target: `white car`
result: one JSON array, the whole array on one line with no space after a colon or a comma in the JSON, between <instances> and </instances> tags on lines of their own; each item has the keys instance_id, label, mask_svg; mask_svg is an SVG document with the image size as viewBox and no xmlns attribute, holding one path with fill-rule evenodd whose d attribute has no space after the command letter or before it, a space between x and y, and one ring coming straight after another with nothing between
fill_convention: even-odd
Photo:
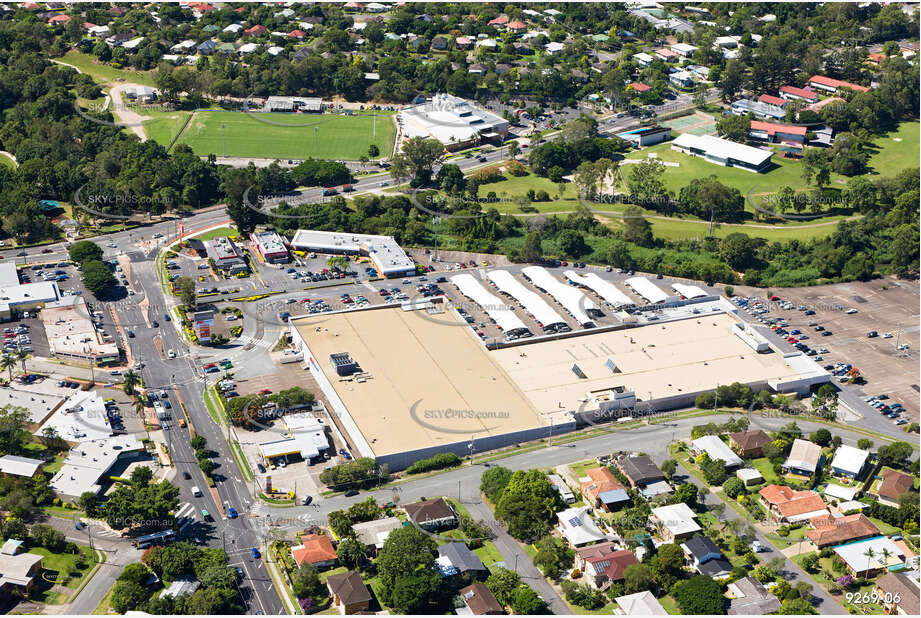
<instances>
[{"instance_id":1,"label":"white car","mask_svg":"<svg viewBox=\"0 0 921 618\"><path fill-rule=\"evenodd\" d=\"M906 343L904 343L897 346L897 350L908 350L910 347L910 345Z\"/></svg>"},{"instance_id":2,"label":"white car","mask_svg":"<svg viewBox=\"0 0 921 618\"><path fill-rule=\"evenodd\" d=\"M227 316L227 318L225 318L225 321L235 321L238 319L236 315L234 314Z\"/></svg>"},{"instance_id":3,"label":"white car","mask_svg":"<svg viewBox=\"0 0 921 618\"><path fill-rule=\"evenodd\" d=\"M893 335L891 332L887 332L882 335L882 336L884 339L888 339L893 337Z\"/></svg>"},{"instance_id":4,"label":"white car","mask_svg":"<svg viewBox=\"0 0 921 618\"><path fill-rule=\"evenodd\" d=\"M854 308L851 308L846 311L846 314L854 314L858 313L858 310Z\"/></svg>"},{"instance_id":5,"label":"white car","mask_svg":"<svg viewBox=\"0 0 921 618\"><path fill-rule=\"evenodd\" d=\"M171 348L167 353L168 358L173 359L177 358L176 357L176 354Z\"/></svg>"}]
</instances>

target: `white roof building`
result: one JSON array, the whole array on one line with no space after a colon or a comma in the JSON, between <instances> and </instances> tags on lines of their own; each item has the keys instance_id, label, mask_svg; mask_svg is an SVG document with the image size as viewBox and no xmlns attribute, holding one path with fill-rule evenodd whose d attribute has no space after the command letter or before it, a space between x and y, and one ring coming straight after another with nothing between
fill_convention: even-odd
<instances>
[{"instance_id":1,"label":"white roof building","mask_svg":"<svg viewBox=\"0 0 921 618\"><path fill-rule=\"evenodd\" d=\"M677 538L685 536L701 530L701 528L695 519L695 514L684 502L655 508L651 512L658 522L670 532L673 537Z\"/></svg>"},{"instance_id":2,"label":"white roof building","mask_svg":"<svg viewBox=\"0 0 921 618\"><path fill-rule=\"evenodd\" d=\"M266 461L273 458L296 454L300 455L305 461L318 457L321 452L329 449L329 442L324 421L308 413L296 413L283 416L282 420L288 429L283 439L264 442L259 444L259 449L262 456Z\"/></svg>"},{"instance_id":3,"label":"white roof building","mask_svg":"<svg viewBox=\"0 0 921 618\"><path fill-rule=\"evenodd\" d=\"M863 469L869 457L869 451L864 450L845 445L841 445L836 451L831 464L832 470L836 473L855 477L859 475Z\"/></svg>"},{"instance_id":4,"label":"white roof building","mask_svg":"<svg viewBox=\"0 0 921 618\"><path fill-rule=\"evenodd\" d=\"M545 47L548 53L553 54L561 52L565 48L563 43L552 41L554 42L546 43Z\"/></svg>"},{"instance_id":5,"label":"white roof building","mask_svg":"<svg viewBox=\"0 0 921 618\"><path fill-rule=\"evenodd\" d=\"M509 272L504 270L495 270L487 272L487 278L495 285L498 290L511 296L524 306L525 310L546 328L552 324L566 323L564 319L545 301L535 292L529 290Z\"/></svg>"},{"instance_id":6,"label":"white roof building","mask_svg":"<svg viewBox=\"0 0 921 618\"><path fill-rule=\"evenodd\" d=\"M572 546L577 547L593 542L606 540L606 536L588 514L592 509L587 506L567 509L557 513L560 530Z\"/></svg>"},{"instance_id":7,"label":"white roof building","mask_svg":"<svg viewBox=\"0 0 921 618\"><path fill-rule=\"evenodd\" d=\"M693 449L698 452L706 452L711 459L720 459L729 467L738 466L742 464L741 458L732 451L718 436L712 435L707 435L692 441Z\"/></svg>"},{"instance_id":8,"label":"white roof building","mask_svg":"<svg viewBox=\"0 0 921 618\"><path fill-rule=\"evenodd\" d=\"M651 304L656 304L665 302L668 298L667 294L647 278L638 276L625 279L624 284L628 286L636 293L642 297Z\"/></svg>"},{"instance_id":9,"label":"white roof building","mask_svg":"<svg viewBox=\"0 0 921 618\"><path fill-rule=\"evenodd\" d=\"M825 496L836 498L840 500L849 501L854 499L858 491L858 487L846 487L833 483L829 483L823 492Z\"/></svg>"},{"instance_id":10,"label":"white roof building","mask_svg":"<svg viewBox=\"0 0 921 618\"><path fill-rule=\"evenodd\" d=\"M59 407L53 413L34 433L35 436L41 437L47 428L53 428L62 439L71 443L77 443L107 439L112 435L113 431L111 427L103 398L95 391L77 391Z\"/></svg>"},{"instance_id":11,"label":"white roof building","mask_svg":"<svg viewBox=\"0 0 921 618\"><path fill-rule=\"evenodd\" d=\"M89 360L95 358L97 363L118 360L120 352L115 342L107 342L94 325L83 296L63 296L59 301L47 303L40 315L51 351L57 356Z\"/></svg>"},{"instance_id":12,"label":"white roof building","mask_svg":"<svg viewBox=\"0 0 921 618\"><path fill-rule=\"evenodd\" d=\"M399 119L402 125L402 132L405 137L422 137L435 139L446 146L461 144L474 140L479 136L488 137L508 134L509 122L499 116L463 99L447 94L441 93L434 96L431 100L419 105L407 108L399 112Z\"/></svg>"},{"instance_id":13,"label":"white roof building","mask_svg":"<svg viewBox=\"0 0 921 618\"><path fill-rule=\"evenodd\" d=\"M633 54L632 58L642 65L648 66L650 64L656 59L652 56L643 52Z\"/></svg>"},{"instance_id":14,"label":"white roof building","mask_svg":"<svg viewBox=\"0 0 921 618\"><path fill-rule=\"evenodd\" d=\"M11 455L4 455L0 460L0 474L24 477L33 477L41 468L45 462L41 460Z\"/></svg>"},{"instance_id":15,"label":"white roof building","mask_svg":"<svg viewBox=\"0 0 921 618\"><path fill-rule=\"evenodd\" d=\"M236 23L229 25L222 30L225 32L229 32L236 33L243 29L243 25Z\"/></svg>"},{"instance_id":16,"label":"white roof building","mask_svg":"<svg viewBox=\"0 0 921 618\"><path fill-rule=\"evenodd\" d=\"M529 266L522 269L522 274L529 278L534 286L551 295L558 302L582 325L593 324L592 318L587 313L598 310L597 305L575 287L566 285L557 279L542 266Z\"/></svg>"},{"instance_id":17,"label":"white roof building","mask_svg":"<svg viewBox=\"0 0 921 618\"><path fill-rule=\"evenodd\" d=\"M526 326L510 307L499 298L490 292L475 278L467 272L459 275L450 276L450 280L464 296L476 302L498 326L506 334L514 331L527 330Z\"/></svg>"},{"instance_id":18,"label":"white roof building","mask_svg":"<svg viewBox=\"0 0 921 618\"><path fill-rule=\"evenodd\" d=\"M712 163L729 167L737 167L755 172L760 172L767 166L773 154L770 149L764 150L735 142L708 135L695 135L688 132L680 135L671 142L672 149L703 158Z\"/></svg>"},{"instance_id":19,"label":"white roof building","mask_svg":"<svg viewBox=\"0 0 921 618\"><path fill-rule=\"evenodd\" d=\"M248 54L256 51L260 46L259 44L255 43L246 43L240 47L237 51L241 54Z\"/></svg>"},{"instance_id":20,"label":"white roof building","mask_svg":"<svg viewBox=\"0 0 921 618\"><path fill-rule=\"evenodd\" d=\"M593 291L604 300L615 308L628 306L632 306L636 304L631 298L621 291L612 283L604 279L594 272L589 272L581 274L571 270L568 270L563 273L568 279L578 285L585 286Z\"/></svg>"},{"instance_id":21,"label":"white roof building","mask_svg":"<svg viewBox=\"0 0 921 618\"><path fill-rule=\"evenodd\" d=\"M686 57L694 54L698 49L696 46L684 43L679 43L671 46L671 50L677 53L682 56Z\"/></svg>"},{"instance_id":22,"label":"white roof building","mask_svg":"<svg viewBox=\"0 0 921 618\"><path fill-rule=\"evenodd\" d=\"M664 616L668 613L650 591L646 590L638 593L617 597L615 600L623 614L637 616Z\"/></svg>"},{"instance_id":23,"label":"white roof building","mask_svg":"<svg viewBox=\"0 0 921 618\"><path fill-rule=\"evenodd\" d=\"M906 557L903 552L889 537L882 536L833 547L834 551L855 573L860 574L879 569L893 567L904 563ZM887 555L883 555L885 550ZM873 555L869 555L871 551Z\"/></svg>"},{"instance_id":24,"label":"white roof building","mask_svg":"<svg viewBox=\"0 0 921 618\"><path fill-rule=\"evenodd\" d=\"M676 282L671 284L672 289L678 294L688 299L700 298L708 296L710 295L698 286Z\"/></svg>"},{"instance_id":25,"label":"white roof building","mask_svg":"<svg viewBox=\"0 0 921 618\"><path fill-rule=\"evenodd\" d=\"M0 387L0 407L9 406L25 408L29 414L29 424L37 426L45 421L53 411L57 409L67 398L57 394L51 394L30 390L21 390L15 382L12 386ZM34 384L28 387L30 388L36 385Z\"/></svg>"},{"instance_id":26,"label":"white roof building","mask_svg":"<svg viewBox=\"0 0 921 618\"><path fill-rule=\"evenodd\" d=\"M392 531L402 527L402 521L394 516L355 524L352 527L358 539L366 546L373 545L380 550L383 546L383 543Z\"/></svg>"},{"instance_id":27,"label":"white roof building","mask_svg":"<svg viewBox=\"0 0 921 618\"><path fill-rule=\"evenodd\" d=\"M367 255L372 261L379 274L386 277L415 274L415 263L403 250L393 237L387 236L308 230L298 230L290 243L292 249L303 251L313 251L324 253L355 255Z\"/></svg>"},{"instance_id":28,"label":"white roof building","mask_svg":"<svg viewBox=\"0 0 921 618\"><path fill-rule=\"evenodd\" d=\"M65 460L61 469L50 481L50 485L60 496L77 497L86 491L98 492L101 488L99 481L110 469L122 454L143 451L143 444L133 436L122 436L82 443L72 449Z\"/></svg>"}]
</instances>

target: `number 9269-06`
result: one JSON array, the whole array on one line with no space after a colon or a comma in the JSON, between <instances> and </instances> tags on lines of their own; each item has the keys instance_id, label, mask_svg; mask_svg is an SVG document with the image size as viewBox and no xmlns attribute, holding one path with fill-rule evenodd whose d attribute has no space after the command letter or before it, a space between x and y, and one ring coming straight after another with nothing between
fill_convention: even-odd
<instances>
[{"instance_id":1,"label":"number 9269-06","mask_svg":"<svg viewBox=\"0 0 921 618\"><path fill-rule=\"evenodd\" d=\"M875 592L849 592L845 595L848 602L855 604L886 603L884 604L897 603L901 601L899 592L881 594Z\"/></svg>"}]
</instances>

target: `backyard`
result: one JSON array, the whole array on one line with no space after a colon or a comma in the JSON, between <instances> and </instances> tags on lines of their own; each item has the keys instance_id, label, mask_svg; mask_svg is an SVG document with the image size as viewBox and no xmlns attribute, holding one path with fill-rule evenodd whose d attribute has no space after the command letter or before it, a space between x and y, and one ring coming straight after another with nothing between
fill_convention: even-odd
<instances>
[{"instance_id":1,"label":"backyard","mask_svg":"<svg viewBox=\"0 0 921 618\"><path fill-rule=\"evenodd\" d=\"M41 573L42 583L33 595L33 600L50 605L68 603L81 586L86 575L93 569L97 562L95 554L89 547L78 545L79 554L59 553L54 553L43 547L31 547L26 551L43 556ZM81 558L84 566L79 569L77 565Z\"/></svg>"}]
</instances>

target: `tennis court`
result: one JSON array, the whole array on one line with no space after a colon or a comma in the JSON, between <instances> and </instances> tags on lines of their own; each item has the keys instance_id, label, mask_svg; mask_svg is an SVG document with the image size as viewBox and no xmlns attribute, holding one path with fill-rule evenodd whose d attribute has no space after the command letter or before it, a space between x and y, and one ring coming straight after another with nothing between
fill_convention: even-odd
<instances>
[{"instance_id":1,"label":"tennis court","mask_svg":"<svg viewBox=\"0 0 921 618\"><path fill-rule=\"evenodd\" d=\"M677 133L690 133L696 135L704 135L711 134L715 132L716 121L712 116L701 112L697 112L690 115L663 121L662 124L671 128Z\"/></svg>"}]
</instances>

